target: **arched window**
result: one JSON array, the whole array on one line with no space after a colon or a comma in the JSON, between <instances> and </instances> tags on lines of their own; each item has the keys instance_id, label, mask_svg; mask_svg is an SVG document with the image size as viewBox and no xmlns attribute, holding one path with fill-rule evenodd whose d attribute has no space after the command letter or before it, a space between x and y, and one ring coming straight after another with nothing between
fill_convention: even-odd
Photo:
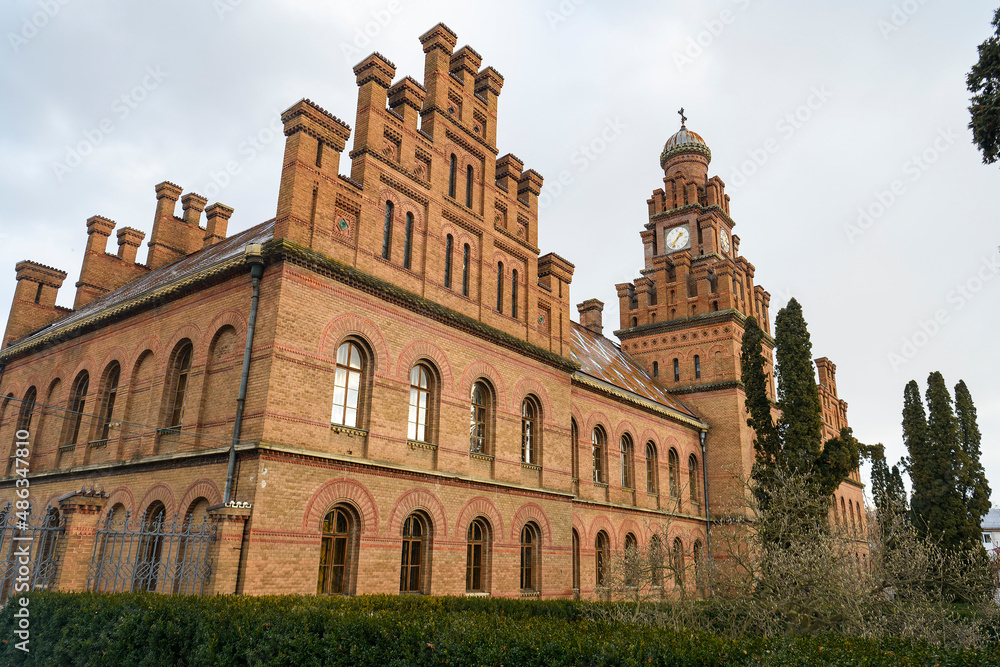
<instances>
[{"instance_id":1,"label":"arched window","mask_svg":"<svg viewBox=\"0 0 1000 667\"><path fill-rule=\"evenodd\" d=\"M383 238L382 258L388 260L391 258L391 246L392 228L393 212L394 206L391 201L387 201L385 207L385 214Z\"/></svg>"},{"instance_id":2,"label":"arched window","mask_svg":"<svg viewBox=\"0 0 1000 667\"><path fill-rule=\"evenodd\" d=\"M454 239L452 235L448 234L446 238L445 260L444 281L444 287L450 289L452 286L452 259Z\"/></svg>"},{"instance_id":3,"label":"arched window","mask_svg":"<svg viewBox=\"0 0 1000 667\"><path fill-rule=\"evenodd\" d=\"M511 293L511 316L516 319L518 316L518 270L512 270Z\"/></svg>"},{"instance_id":4,"label":"arched window","mask_svg":"<svg viewBox=\"0 0 1000 667\"><path fill-rule=\"evenodd\" d=\"M834 523L837 527L840 525L840 516L838 512L837 499L835 495L832 498L832 508Z\"/></svg>"},{"instance_id":5,"label":"arched window","mask_svg":"<svg viewBox=\"0 0 1000 667\"><path fill-rule=\"evenodd\" d=\"M691 502L696 505L700 503L699 475L698 472L698 461L696 455L690 454L688 462L688 480Z\"/></svg>"},{"instance_id":6,"label":"arched window","mask_svg":"<svg viewBox=\"0 0 1000 667\"><path fill-rule=\"evenodd\" d=\"M462 286L462 295L468 298L469 294L470 259L471 251L469 244L464 244L463 251L463 263Z\"/></svg>"},{"instance_id":7,"label":"arched window","mask_svg":"<svg viewBox=\"0 0 1000 667\"><path fill-rule=\"evenodd\" d=\"M473 204L473 180L474 174L472 166L468 164L466 174L466 207L471 208Z\"/></svg>"},{"instance_id":8,"label":"arched window","mask_svg":"<svg viewBox=\"0 0 1000 667\"><path fill-rule=\"evenodd\" d=\"M165 531L166 513L164 503L155 500L147 509L143 518L142 529L137 552L137 561L134 570L133 590L156 591L160 572L160 564L164 539L161 534Z\"/></svg>"},{"instance_id":9,"label":"arched window","mask_svg":"<svg viewBox=\"0 0 1000 667\"><path fill-rule=\"evenodd\" d=\"M638 326L638 322L636 317L632 317L631 320L631 326L634 327Z\"/></svg>"},{"instance_id":10,"label":"arched window","mask_svg":"<svg viewBox=\"0 0 1000 667\"><path fill-rule=\"evenodd\" d=\"M449 177L448 196L454 198L456 195L456 181L457 159L456 154L451 154L450 158Z\"/></svg>"},{"instance_id":11,"label":"arched window","mask_svg":"<svg viewBox=\"0 0 1000 667\"><path fill-rule=\"evenodd\" d=\"M675 589L683 589L684 585L684 551L682 542L680 538L675 538L673 543L672 566L674 577Z\"/></svg>"},{"instance_id":12,"label":"arched window","mask_svg":"<svg viewBox=\"0 0 1000 667\"><path fill-rule=\"evenodd\" d=\"M580 588L580 540L579 535L575 528L572 531L572 587L578 592Z\"/></svg>"},{"instance_id":13,"label":"arched window","mask_svg":"<svg viewBox=\"0 0 1000 667\"><path fill-rule=\"evenodd\" d=\"M484 382L478 381L473 385L471 393L470 442L470 451L476 453L488 453L489 446L491 412L492 394Z\"/></svg>"},{"instance_id":14,"label":"arched window","mask_svg":"<svg viewBox=\"0 0 1000 667\"><path fill-rule=\"evenodd\" d=\"M654 378L657 377L659 372L658 367L658 362L654 360L652 367L652 373Z\"/></svg>"},{"instance_id":15,"label":"arched window","mask_svg":"<svg viewBox=\"0 0 1000 667\"><path fill-rule=\"evenodd\" d=\"M571 418L571 472L573 480L579 480L579 433L577 424L575 420Z\"/></svg>"},{"instance_id":16,"label":"arched window","mask_svg":"<svg viewBox=\"0 0 1000 667\"><path fill-rule=\"evenodd\" d=\"M692 549L692 554L695 570L695 582L698 589L703 592L704 590L707 578L707 564L705 560L700 539L694 542Z\"/></svg>"},{"instance_id":17,"label":"arched window","mask_svg":"<svg viewBox=\"0 0 1000 667\"><path fill-rule=\"evenodd\" d=\"M183 421L193 350L192 344L188 341L181 345L175 353L170 380L170 390L168 394L170 401L168 408L166 429L180 430Z\"/></svg>"},{"instance_id":18,"label":"arched window","mask_svg":"<svg viewBox=\"0 0 1000 667\"><path fill-rule=\"evenodd\" d=\"M646 468L646 484L647 492L653 494L658 493L656 476L657 468L656 448L653 442L649 441L645 445Z\"/></svg>"},{"instance_id":19,"label":"arched window","mask_svg":"<svg viewBox=\"0 0 1000 667\"><path fill-rule=\"evenodd\" d=\"M634 488L634 450L632 441L630 436L627 433L622 435L620 444L621 452L621 459L622 477L621 482L623 487L630 489Z\"/></svg>"},{"instance_id":20,"label":"arched window","mask_svg":"<svg viewBox=\"0 0 1000 667\"><path fill-rule=\"evenodd\" d=\"M504 280L504 267L503 262L498 262L497 269L497 299L496 308L498 313L503 313L503 292L504 288L503 284Z\"/></svg>"},{"instance_id":21,"label":"arched window","mask_svg":"<svg viewBox=\"0 0 1000 667\"><path fill-rule=\"evenodd\" d=\"M410 371L410 392L408 422L408 439L416 441L429 442L427 430L430 414L432 382L430 372L424 364L417 364Z\"/></svg>"},{"instance_id":22,"label":"arched window","mask_svg":"<svg viewBox=\"0 0 1000 667\"><path fill-rule=\"evenodd\" d=\"M675 449L671 448L668 454L669 481L670 495L675 498L679 498L680 494L679 490L680 482L679 457Z\"/></svg>"},{"instance_id":23,"label":"arched window","mask_svg":"<svg viewBox=\"0 0 1000 667\"><path fill-rule=\"evenodd\" d=\"M694 356L694 361L695 379L701 379L701 367L700 358L699 354Z\"/></svg>"},{"instance_id":24,"label":"arched window","mask_svg":"<svg viewBox=\"0 0 1000 667\"><path fill-rule=\"evenodd\" d=\"M406 215L406 220L404 242L404 253L403 266L406 270L411 268L411 261L412 239L414 219L413 214L409 212Z\"/></svg>"},{"instance_id":25,"label":"arched window","mask_svg":"<svg viewBox=\"0 0 1000 667\"><path fill-rule=\"evenodd\" d=\"M360 346L352 341L346 341L339 346L337 354L331 421L334 424L355 428L359 426L359 408L362 389L362 381L365 370L365 357Z\"/></svg>"},{"instance_id":26,"label":"arched window","mask_svg":"<svg viewBox=\"0 0 1000 667\"><path fill-rule=\"evenodd\" d=\"M31 386L25 394L20 405L14 436L11 448L11 455L7 462L6 471L8 475L14 467L15 461L15 453L18 448L18 443L23 441L18 435L19 432L28 432L29 437L32 435L31 430L32 419L37 398L37 390L35 386Z\"/></svg>"},{"instance_id":27,"label":"arched window","mask_svg":"<svg viewBox=\"0 0 1000 667\"><path fill-rule=\"evenodd\" d=\"M521 454L523 463L536 464L540 461L538 450L540 432L538 426L539 415L540 411L536 399L532 396L527 396L522 403L522 443Z\"/></svg>"},{"instance_id":28,"label":"arched window","mask_svg":"<svg viewBox=\"0 0 1000 667\"><path fill-rule=\"evenodd\" d=\"M86 371L82 371L77 377L74 383L70 401L69 410L68 421L64 445L75 444L80 436L83 414L86 408L86 398L89 386L89 375Z\"/></svg>"},{"instance_id":29,"label":"arched window","mask_svg":"<svg viewBox=\"0 0 1000 667\"><path fill-rule=\"evenodd\" d=\"M400 593L420 593L425 592L424 580L426 576L423 565L428 549L428 527L425 519L420 513L413 513L407 517L403 524L402 537L400 588Z\"/></svg>"},{"instance_id":30,"label":"arched window","mask_svg":"<svg viewBox=\"0 0 1000 667\"><path fill-rule=\"evenodd\" d=\"M116 361L109 366L105 373L105 377L101 400L101 406L97 430L97 439L103 441L109 438L112 419L117 396L118 386L120 375L120 364Z\"/></svg>"},{"instance_id":31,"label":"arched window","mask_svg":"<svg viewBox=\"0 0 1000 667\"><path fill-rule=\"evenodd\" d=\"M527 522L522 529L520 539L520 589L527 591L538 590L539 534L537 526L532 522Z\"/></svg>"},{"instance_id":32,"label":"arched window","mask_svg":"<svg viewBox=\"0 0 1000 667\"><path fill-rule=\"evenodd\" d=\"M352 574L354 567L355 544L357 540L357 524L352 512L343 506L336 506L325 516L322 526L322 538L317 590L317 594L350 594Z\"/></svg>"},{"instance_id":33,"label":"arched window","mask_svg":"<svg viewBox=\"0 0 1000 667\"><path fill-rule=\"evenodd\" d=\"M595 542L596 574L596 586L603 586L607 584L608 570L610 563L610 547L608 535L605 531L601 530L597 534Z\"/></svg>"},{"instance_id":34,"label":"arched window","mask_svg":"<svg viewBox=\"0 0 1000 667\"><path fill-rule=\"evenodd\" d=\"M676 357L673 360L673 368L674 382L678 382L680 380L679 367L679 361Z\"/></svg>"},{"instance_id":35,"label":"arched window","mask_svg":"<svg viewBox=\"0 0 1000 667\"><path fill-rule=\"evenodd\" d=\"M489 526L483 518L477 518L470 524L467 535L467 582L466 591L471 592L485 592L489 557Z\"/></svg>"},{"instance_id":36,"label":"arched window","mask_svg":"<svg viewBox=\"0 0 1000 667\"><path fill-rule=\"evenodd\" d=\"M662 541L659 535L654 534L650 540L649 554L652 586L662 587L663 582L662 579L663 560L664 556Z\"/></svg>"},{"instance_id":37,"label":"arched window","mask_svg":"<svg viewBox=\"0 0 1000 667\"><path fill-rule=\"evenodd\" d=\"M841 515L843 519L845 529L849 528L848 527L848 517L846 509L846 505L844 497L842 496L840 501L841 507Z\"/></svg>"},{"instance_id":38,"label":"arched window","mask_svg":"<svg viewBox=\"0 0 1000 667\"><path fill-rule=\"evenodd\" d=\"M624 561L626 569L624 581L626 586L633 587L638 584L637 576L638 556L638 543L634 534L630 532L625 535L625 540Z\"/></svg>"},{"instance_id":39,"label":"arched window","mask_svg":"<svg viewBox=\"0 0 1000 667\"><path fill-rule=\"evenodd\" d=\"M603 430L599 425L593 429L592 436L593 466L593 478L594 482L603 483L605 479L604 470L604 450L606 442L606 438Z\"/></svg>"}]
</instances>

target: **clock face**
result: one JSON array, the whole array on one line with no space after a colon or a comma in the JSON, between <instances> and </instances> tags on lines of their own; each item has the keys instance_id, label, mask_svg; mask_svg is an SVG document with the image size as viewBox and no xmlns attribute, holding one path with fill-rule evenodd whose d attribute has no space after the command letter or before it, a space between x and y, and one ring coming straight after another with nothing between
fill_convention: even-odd
<instances>
[{"instance_id":1,"label":"clock face","mask_svg":"<svg viewBox=\"0 0 1000 667\"><path fill-rule=\"evenodd\" d=\"M690 233L686 226L668 229L665 235L665 242L668 248L672 250L678 250L687 247L690 239Z\"/></svg>"},{"instance_id":2,"label":"clock face","mask_svg":"<svg viewBox=\"0 0 1000 667\"><path fill-rule=\"evenodd\" d=\"M729 252L730 248L730 240L727 231L724 229L720 231L720 241L723 252Z\"/></svg>"}]
</instances>

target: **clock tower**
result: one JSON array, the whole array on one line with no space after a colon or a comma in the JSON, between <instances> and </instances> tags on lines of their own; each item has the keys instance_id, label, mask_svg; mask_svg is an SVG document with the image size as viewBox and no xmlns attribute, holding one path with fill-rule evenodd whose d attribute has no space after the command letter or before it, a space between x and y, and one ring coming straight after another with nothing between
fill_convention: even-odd
<instances>
[{"instance_id":1,"label":"clock tower","mask_svg":"<svg viewBox=\"0 0 1000 667\"><path fill-rule=\"evenodd\" d=\"M614 333L622 341L622 349L639 361L660 384L695 410L710 427L705 441L707 469L719 475L710 485L710 504L721 510L736 490L736 475L749 473L754 457L752 431L746 426L745 397L740 380L740 351L745 319L753 315L766 334L764 349L769 391L773 400L773 339L770 335L768 292L753 283L754 266L739 254L739 236L735 236L724 182L717 176L707 176L712 153L702 137L688 129L681 109L681 129L667 140L659 159L664 172L663 187L655 190L648 201L648 219L641 234L644 250L644 267L639 278L616 286L620 304L621 329Z\"/></svg>"}]
</instances>

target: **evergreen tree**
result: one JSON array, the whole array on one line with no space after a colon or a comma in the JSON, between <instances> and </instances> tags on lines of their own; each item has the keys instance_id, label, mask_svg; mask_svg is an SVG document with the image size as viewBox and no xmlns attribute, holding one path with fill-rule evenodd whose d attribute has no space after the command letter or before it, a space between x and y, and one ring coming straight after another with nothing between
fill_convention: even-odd
<instances>
[{"instance_id":1,"label":"evergreen tree","mask_svg":"<svg viewBox=\"0 0 1000 667\"><path fill-rule=\"evenodd\" d=\"M931 501L930 497L933 486L933 458L928 449L926 416L920 394L919 386L915 380L910 380L904 389L904 399L902 427L903 431L903 442L909 454L906 465L911 481L912 489L911 512L914 518L924 516ZM926 534L926 524L918 519L915 524L921 535Z\"/></svg>"},{"instance_id":2,"label":"evergreen tree","mask_svg":"<svg viewBox=\"0 0 1000 667\"><path fill-rule=\"evenodd\" d=\"M985 164L994 163L1000 156L1000 8L995 13L992 24L995 28L995 34L978 46L979 60L968 73L966 81L968 90L973 94L970 100L971 104L969 108L971 119L969 126L973 133L973 142L980 149Z\"/></svg>"},{"instance_id":3,"label":"evergreen tree","mask_svg":"<svg viewBox=\"0 0 1000 667\"><path fill-rule=\"evenodd\" d=\"M776 354L776 376L778 380L778 406L782 413L778 423L778 429L782 443L782 462L788 471L798 473L809 473L820 454L822 441L821 405L814 374L810 338L800 305L794 298L777 314L775 326Z\"/></svg>"},{"instance_id":4,"label":"evergreen tree","mask_svg":"<svg viewBox=\"0 0 1000 667\"><path fill-rule=\"evenodd\" d=\"M872 463L871 480L872 492L877 514L880 519L901 513L906 511L907 505L905 490L901 476L899 465L895 465L890 469L885 458L883 444L878 444L869 447L867 453Z\"/></svg>"},{"instance_id":5,"label":"evergreen tree","mask_svg":"<svg viewBox=\"0 0 1000 667\"><path fill-rule=\"evenodd\" d=\"M927 437L930 451L933 455L933 504L925 508L924 519L930 534L941 538L944 548L958 548L968 541L969 533L967 518L960 485L967 462L958 440L958 427L952 407L952 400L942 374L936 371L929 374L926 398L928 415L927 424Z\"/></svg>"},{"instance_id":6,"label":"evergreen tree","mask_svg":"<svg viewBox=\"0 0 1000 667\"><path fill-rule=\"evenodd\" d=\"M967 521L977 543L982 520L991 507L991 490L980 460L981 435L978 427L976 410L969 389L961 379L955 388L955 406L959 444L964 454L965 468L959 478L959 489L967 510Z\"/></svg>"},{"instance_id":7,"label":"evergreen tree","mask_svg":"<svg viewBox=\"0 0 1000 667\"><path fill-rule=\"evenodd\" d=\"M768 397L767 382L765 371L765 359L762 353L762 346L765 334L760 328L755 318L749 317L745 320L741 351L741 376L746 397L746 408L749 415L747 423L755 432L754 445L758 462L771 467L776 464L781 449L777 431L771 413L771 402Z\"/></svg>"}]
</instances>

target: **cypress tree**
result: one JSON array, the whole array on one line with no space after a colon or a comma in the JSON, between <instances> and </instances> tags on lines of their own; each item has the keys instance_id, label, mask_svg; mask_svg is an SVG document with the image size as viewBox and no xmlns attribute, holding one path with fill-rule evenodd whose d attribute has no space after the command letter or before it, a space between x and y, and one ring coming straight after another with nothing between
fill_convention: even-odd
<instances>
[{"instance_id":1,"label":"cypress tree","mask_svg":"<svg viewBox=\"0 0 1000 667\"><path fill-rule=\"evenodd\" d=\"M991 491L980 457L981 434L978 427L976 410L969 389L961 379L955 387L955 407L959 445L964 455L965 468L959 478L959 490L966 507L968 530L972 539L978 543L982 519L989 510L991 505L990 501Z\"/></svg>"},{"instance_id":2,"label":"cypress tree","mask_svg":"<svg viewBox=\"0 0 1000 667\"><path fill-rule=\"evenodd\" d=\"M755 432L754 446L756 453L757 461L766 466L772 466L776 464L780 451L780 443L775 425L771 415L771 403L768 396L765 368L765 359L762 353L764 334L754 317L748 317L745 322L741 350L741 377L744 387L748 415L747 423Z\"/></svg>"},{"instance_id":3,"label":"cypress tree","mask_svg":"<svg viewBox=\"0 0 1000 667\"><path fill-rule=\"evenodd\" d=\"M784 464L787 470L798 473L809 473L820 454L822 439L821 405L815 378L811 350L811 342L800 304L793 298L777 314L775 328L776 352L776 375L778 379L778 406L783 414L778 423L778 429L782 443Z\"/></svg>"},{"instance_id":4,"label":"cypress tree","mask_svg":"<svg viewBox=\"0 0 1000 667\"><path fill-rule=\"evenodd\" d=\"M907 448L908 456L907 466L912 486L911 513L915 520L914 524L920 535L926 535L926 522L919 519L926 515L927 509L933 502L931 496L934 486L933 457L928 448L926 416L917 382L911 379L904 388L904 396L902 430L904 444Z\"/></svg>"}]
</instances>

